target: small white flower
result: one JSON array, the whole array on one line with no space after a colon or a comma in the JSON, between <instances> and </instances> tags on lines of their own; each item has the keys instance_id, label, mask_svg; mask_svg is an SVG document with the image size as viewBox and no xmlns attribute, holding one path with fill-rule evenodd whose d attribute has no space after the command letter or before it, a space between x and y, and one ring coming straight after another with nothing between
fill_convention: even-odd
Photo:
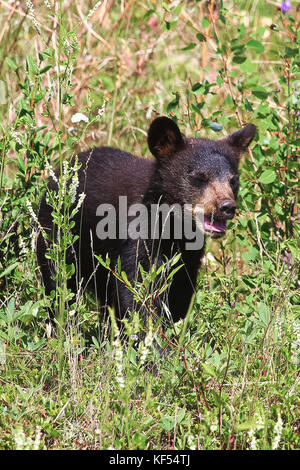
<instances>
[{"instance_id":1,"label":"small white flower","mask_svg":"<svg viewBox=\"0 0 300 470\"><path fill-rule=\"evenodd\" d=\"M116 338L113 343L115 352L115 358L116 376L116 380L119 385L120 389L125 388L125 380L123 374L123 353L121 343L119 337L116 337Z\"/></svg>"},{"instance_id":2,"label":"small white flower","mask_svg":"<svg viewBox=\"0 0 300 470\"><path fill-rule=\"evenodd\" d=\"M97 10L101 5L102 3L102 1L98 1L93 8L89 10L89 12L87 16L87 19L89 19Z\"/></svg>"},{"instance_id":3,"label":"small white flower","mask_svg":"<svg viewBox=\"0 0 300 470\"><path fill-rule=\"evenodd\" d=\"M11 131L11 135L14 140L20 145L22 146L25 145L26 135L24 141L21 139L24 139L24 135L20 132L15 131Z\"/></svg>"},{"instance_id":4,"label":"small white flower","mask_svg":"<svg viewBox=\"0 0 300 470\"><path fill-rule=\"evenodd\" d=\"M22 237L20 237L19 242L19 247L21 248L20 253L22 255L26 255L28 252L28 250L24 240Z\"/></svg>"},{"instance_id":5,"label":"small white flower","mask_svg":"<svg viewBox=\"0 0 300 470\"><path fill-rule=\"evenodd\" d=\"M66 38L64 40L64 48L67 55L69 56L71 52L71 45L70 41Z\"/></svg>"},{"instance_id":6,"label":"small white flower","mask_svg":"<svg viewBox=\"0 0 300 470\"><path fill-rule=\"evenodd\" d=\"M248 433L250 440L250 449L253 450L257 450L257 443L255 433L255 429L252 429L248 431Z\"/></svg>"},{"instance_id":7,"label":"small white flower","mask_svg":"<svg viewBox=\"0 0 300 470\"><path fill-rule=\"evenodd\" d=\"M82 122L80 121L88 122L88 117L86 116L82 113L77 113L73 115L71 119L72 122L75 123Z\"/></svg>"},{"instance_id":8,"label":"small white flower","mask_svg":"<svg viewBox=\"0 0 300 470\"><path fill-rule=\"evenodd\" d=\"M48 172L49 174L56 183L58 184L58 180L54 172L53 168L48 161L47 163L46 161L45 168Z\"/></svg>"},{"instance_id":9,"label":"small white flower","mask_svg":"<svg viewBox=\"0 0 300 470\"><path fill-rule=\"evenodd\" d=\"M101 108L98 109L98 115L99 119L101 119L105 112L105 103L104 103Z\"/></svg>"},{"instance_id":10,"label":"small white flower","mask_svg":"<svg viewBox=\"0 0 300 470\"><path fill-rule=\"evenodd\" d=\"M18 426L17 428L13 430L14 442L15 440L15 446L16 450L39 450L41 437L41 428L37 427L35 432L36 432L34 440L30 437L26 436L22 427Z\"/></svg>"},{"instance_id":11,"label":"small white flower","mask_svg":"<svg viewBox=\"0 0 300 470\"><path fill-rule=\"evenodd\" d=\"M47 8L50 9L52 8L51 4L49 0L44 0L44 3Z\"/></svg>"},{"instance_id":12,"label":"small white flower","mask_svg":"<svg viewBox=\"0 0 300 470\"><path fill-rule=\"evenodd\" d=\"M272 445L272 450L276 450L278 448L281 438L283 428L283 424L280 413L278 413L278 419L274 427L274 435Z\"/></svg>"},{"instance_id":13,"label":"small white flower","mask_svg":"<svg viewBox=\"0 0 300 470\"><path fill-rule=\"evenodd\" d=\"M37 232L34 230L32 230L31 233L30 238L31 236L31 250L34 254L36 251L36 246L37 236Z\"/></svg>"},{"instance_id":14,"label":"small white flower","mask_svg":"<svg viewBox=\"0 0 300 470\"><path fill-rule=\"evenodd\" d=\"M31 0L26 0L26 5L28 9L28 15L32 22L34 27L38 33L39 34L41 34L41 32L39 24L37 20L36 20L34 8L33 4Z\"/></svg>"},{"instance_id":15,"label":"small white flower","mask_svg":"<svg viewBox=\"0 0 300 470\"><path fill-rule=\"evenodd\" d=\"M81 193L79 196L78 202L76 206L75 211L77 211L81 206L84 200L86 195L84 194L86 193Z\"/></svg>"},{"instance_id":16,"label":"small white flower","mask_svg":"<svg viewBox=\"0 0 300 470\"><path fill-rule=\"evenodd\" d=\"M76 172L73 176L70 188L71 202L73 204L75 203L76 195L77 190L79 183L78 173Z\"/></svg>"},{"instance_id":17,"label":"small white flower","mask_svg":"<svg viewBox=\"0 0 300 470\"><path fill-rule=\"evenodd\" d=\"M31 201L27 200L27 204L26 202L27 208L33 220L37 223L39 223L38 220L37 216L34 211L32 207Z\"/></svg>"},{"instance_id":18,"label":"small white flower","mask_svg":"<svg viewBox=\"0 0 300 470\"><path fill-rule=\"evenodd\" d=\"M68 162L69 161L65 160L63 162L63 174L66 178L68 174Z\"/></svg>"}]
</instances>

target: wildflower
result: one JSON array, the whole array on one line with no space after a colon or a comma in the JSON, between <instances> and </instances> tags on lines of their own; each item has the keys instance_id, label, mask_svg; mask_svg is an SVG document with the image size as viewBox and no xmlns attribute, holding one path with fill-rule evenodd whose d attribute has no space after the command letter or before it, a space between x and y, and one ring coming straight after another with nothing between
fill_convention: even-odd
<instances>
[{"instance_id":1,"label":"wildflower","mask_svg":"<svg viewBox=\"0 0 300 470\"><path fill-rule=\"evenodd\" d=\"M25 145L25 142L22 140L24 136L23 135L21 132L13 131L11 131L11 135L14 140L20 145L22 146Z\"/></svg>"},{"instance_id":2,"label":"wildflower","mask_svg":"<svg viewBox=\"0 0 300 470\"><path fill-rule=\"evenodd\" d=\"M72 116L71 120L73 123L77 123L81 121L88 122L88 117L86 116L82 113L77 113Z\"/></svg>"},{"instance_id":3,"label":"wildflower","mask_svg":"<svg viewBox=\"0 0 300 470\"><path fill-rule=\"evenodd\" d=\"M287 1L281 2L281 7L280 5L281 11L285 13L286 12L292 8L292 5L290 1L289 0L285 0Z\"/></svg>"},{"instance_id":4,"label":"wildflower","mask_svg":"<svg viewBox=\"0 0 300 470\"><path fill-rule=\"evenodd\" d=\"M38 231L32 230L30 235L31 241L31 250L34 254L36 251L36 244L37 232Z\"/></svg>"},{"instance_id":5,"label":"wildflower","mask_svg":"<svg viewBox=\"0 0 300 470\"><path fill-rule=\"evenodd\" d=\"M21 248L20 253L21 257L23 255L26 255L28 252L28 250L25 242L23 238L21 237L20 236L19 243L19 247Z\"/></svg>"},{"instance_id":6,"label":"wildflower","mask_svg":"<svg viewBox=\"0 0 300 470\"><path fill-rule=\"evenodd\" d=\"M125 381L123 375L123 353L121 344L120 340L118 336L116 336L116 338L113 344L115 348L115 360L116 372L117 372L116 376L116 380L119 385L120 388L125 388Z\"/></svg>"},{"instance_id":7,"label":"wildflower","mask_svg":"<svg viewBox=\"0 0 300 470\"><path fill-rule=\"evenodd\" d=\"M248 435L250 439L250 443L249 443L251 451L252 450L257 450L256 438L255 433L255 429L252 429L248 431Z\"/></svg>"},{"instance_id":8,"label":"wildflower","mask_svg":"<svg viewBox=\"0 0 300 470\"><path fill-rule=\"evenodd\" d=\"M282 421L280 413L278 413L278 419L274 427L274 438L272 444L272 450L276 450L278 447L281 439L282 429L283 431Z\"/></svg>"},{"instance_id":9,"label":"wildflower","mask_svg":"<svg viewBox=\"0 0 300 470\"><path fill-rule=\"evenodd\" d=\"M71 45L70 41L66 38L64 40L64 48L67 56L69 56L71 52Z\"/></svg>"},{"instance_id":10,"label":"wildflower","mask_svg":"<svg viewBox=\"0 0 300 470\"><path fill-rule=\"evenodd\" d=\"M102 3L102 1L98 1L95 5L89 12L86 19L88 19L92 17L92 16L97 10L101 5Z\"/></svg>"},{"instance_id":11,"label":"wildflower","mask_svg":"<svg viewBox=\"0 0 300 470\"><path fill-rule=\"evenodd\" d=\"M39 223L38 220L37 216L34 211L32 207L31 201L28 200L27 203L27 208L31 216L36 223Z\"/></svg>"},{"instance_id":12,"label":"wildflower","mask_svg":"<svg viewBox=\"0 0 300 470\"><path fill-rule=\"evenodd\" d=\"M132 334L130 337L130 339L134 341L138 341L138 336L136 334Z\"/></svg>"},{"instance_id":13,"label":"wildflower","mask_svg":"<svg viewBox=\"0 0 300 470\"><path fill-rule=\"evenodd\" d=\"M53 98L55 91L55 84L53 80L52 82L51 78L48 82L48 91L49 95L48 98L48 102Z\"/></svg>"},{"instance_id":14,"label":"wildflower","mask_svg":"<svg viewBox=\"0 0 300 470\"><path fill-rule=\"evenodd\" d=\"M49 0L44 0L44 3L47 8L50 9L52 8L51 3L50 4Z\"/></svg>"},{"instance_id":15,"label":"wildflower","mask_svg":"<svg viewBox=\"0 0 300 470\"><path fill-rule=\"evenodd\" d=\"M79 196L78 202L75 209L75 212L77 212L77 211L81 206L84 200L86 195L85 193L81 193Z\"/></svg>"},{"instance_id":16,"label":"wildflower","mask_svg":"<svg viewBox=\"0 0 300 470\"><path fill-rule=\"evenodd\" d=\"M13 433L15 444L15 449L18 450L39 450L40 444L41 431L40 427L36 427L36 433L34 441L31 437L27 437L24 432L23 427L19 426L14 430L13 429Z\"/></svg>"},{"instance_id":17,"label":"wildflower","mask_svg":"<svg viewBox=\"0 0 300 470\"><path fill-rule=\"evenodd\" d=\"M104 103L101 108L98 109L98 115L99 119L101 119L105 112L105 103Z\"/></svg>"},{"instance_id":18,"label":"wildflower","mask_svg":"<svg viewBox=\"0 0 300 470\"><path fill-rule=\"evenodd\" d=\"M263 429L265 425L263 417L260 415L256 415L256 430L259 430Z\"/></svg>"},{"instance_id":19,"label":"wildflower","mask_svg":"<svg viewBox=\"0 0 300 470\"><path fill-rule=\"evenodd\" d=\"M38 34L42 34L41 33L40 27L36 19L35 14L34 8L33 4L31 0L26 0L26 5L28 9L28 15L32 22L34 27L38 33Z\"/></svg>"},{"instance_id":20,"label":"wildflower","mask_svg":"<svg viewBox=\"0 0 300 470\"><path fill-rule=\"evenodd\" d=\"M67 56L69 56L71 53L72 48L74 52L79 50L79 45L77 37L75 33L74 32L70 32L64 39L63 44L64 50ZM67 73L68 71L70 76L71 69L69 68L67 68Z\"/></svg>"},{"instance_id":21,"label":"wildflower","mask_svg":"<svg viewBox=\"0 0 300 470\"><path fill-rule=\"evenodd\" d=\"M79 183L78 173L77 172L73 175L72 180L70 187L71 203L74 204L76 198L76 194Z\"/></svg>"},{"instance_id":22,"label":"wildflower","mask_svg":"<svg viewBox=\"0 0 300 470\"><path fill-rule=\"evenodd\" d=\"M67 177L68 173L68 163L65 159L63 162L63 176L66 177Z\"/></svg>"},{"instance_id":23,"label":"wildflower","mask_svg":"<svg viewBox=\"0 0 300 470\"><path fill-rule=\"evenodd\" d=\"M56 183L58 184L58 181L56 176L51 165L47 162L46 161L45 168L48 172L49 174Z\"/></svg>"}]
</instances>

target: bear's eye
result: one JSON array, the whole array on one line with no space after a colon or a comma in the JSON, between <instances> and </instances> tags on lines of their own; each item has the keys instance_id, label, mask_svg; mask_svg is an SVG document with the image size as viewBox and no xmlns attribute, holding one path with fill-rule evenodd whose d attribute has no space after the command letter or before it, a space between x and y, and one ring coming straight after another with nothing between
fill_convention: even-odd
<instances>
[{"instance_id":1,"label":"bear's eye","mask_svg":"<svg viewBox=\"0 0 300 470\"><path fill-rule=\"evenodd\" d=\"M233 191L237 191L239 186L239 177L236 175L237 176L233 176L230 180L230 184Z\"/></svg>"},{"instance_id":2,"label":"bear's eye","mask_svg":"<svg viewBox=\"0 0 300 470\"><path fill-rule=\"evenodd\" d=\"M201 173L199 175L198 173L196 177L198 181L203 183L208 182L208 178L205 174Z\"/></svg>"},{"instance_id":3,"label":"bear's eye","mask_svg":"<svg viewBox=\"0 0 300 470\"><path fill-rule=\"evenodd\" d=\"M193 185L196 186L201 186L209 181L209 180L208 176L203 173L196 172L192 172L194 173L190 174L191 180Z\"/></svg>"}]
</instances>

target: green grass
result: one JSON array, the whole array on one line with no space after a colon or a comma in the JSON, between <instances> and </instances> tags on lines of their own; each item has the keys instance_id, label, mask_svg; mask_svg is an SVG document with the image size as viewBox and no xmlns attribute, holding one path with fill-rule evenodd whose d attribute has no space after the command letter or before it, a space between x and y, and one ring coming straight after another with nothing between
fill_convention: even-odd
<instances>
[{"instance_id":1,"label":"green grass","mask_svg":"<svg viewBox=\"0 0 300 470\"><path fill-rule=\"evenodd\" d=\"M174 2L164 7L158 1L129 1L125 2L106 2L84 22L94 3L61 1L47 9L43 2L35 2L34 11L40 34L23 4L1 3L0 8L0 209L0 449L232 449L299 449L299 353L300 331L297 292L297 175L296 150L299 145L296 129L299 124L299 33L295 1L289 14L282 15L273 2L223 2L226 9L213 13L207 7L220 2ZM209 243L192 310L184 322L169 326L163 336L156 324L141 326L135 314L125 323L122 335L116 328L110 329L107 321L99 321L95 299L89 293L76 305L76 314L65 309L67 265L61 261L68 239L68 221L62 231L62 243L50 255L57 259L62 288L56 301L60 307L62 327L57 334L47 323L46 307L52 301L46 298L41 283L34 251L36 228L28 202L36 214L48 172L46 162L54 166L83 149L98 145L113 145L145 158L151 158L145 141L148 125L155 115L172 113L186 134L218 138L240 127L240 123L254 122L259 129L251 152L241 163L241 185L238 216L231 224L225 241ZM72 123L72 116L79 111L88 116L89 122ZM151 344L153 335L167 352L161 357ZM142 327L146 330L146 338L134 345L134 337ZM105 105L101 118L97 112ZM216 123L223 128L216 133ZM60 213L59 204L53 212Z\"/></svg>"}]
</instances>

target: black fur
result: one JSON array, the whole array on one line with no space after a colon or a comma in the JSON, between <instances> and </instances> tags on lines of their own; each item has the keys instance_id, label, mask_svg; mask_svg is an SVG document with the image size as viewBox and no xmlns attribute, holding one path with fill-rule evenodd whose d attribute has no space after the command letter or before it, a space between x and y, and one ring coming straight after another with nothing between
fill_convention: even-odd
<instances>
[{"instance_id":1,"label":"black fur","mask_svg":"<svg viewBox=\"0 0 300 470\"><path fill-rule=\"evenodd\" d=\"M75 293L78 289L78 282L83 278L83 287L91 276L97 263L93 257L91 243L95 254L100 255L104 258L109 255L112 267L116 266L119 256L121 261L122 270L126 272L129 280L134 281L138 276L138 262L147 272L154 261L158 266L177 252L181 253L181 262L185 265L175 275L167 297L168 307L175 321L185 316L196 284L197 275L204 252L204 247L198 250L186 250L186 239L176 240L135 240L131 239L99 240L96 235L96 226L100 219L96 215L96 210L99 204L108 203L114 205L118 214L119 196L127 196L129 205L142 202L150 210L151 204L192 204L203 203L207 221L213 216L218 228L226 225L226 220L233 217L238 189L238 163L240 155L247 147L255 134L255 126L250 124L224 139L213 141L206 139L188 139L182 136L175 122L166 117L160 117L153 121L148 132L148 145L155 157L155 161L139 158L118 149L102 147L78 154L78 158L82 165L79 171L79 181L78 194L84 191L86 195L81 211L75 217L75 226L73 231L80 236L73 249L68 250L67 257L68 264L74 263L77 268L76 273L68 283L68 287ZM113 305L119 318L135 308L132 294L123 284L118 282L104 267L100 266L91 280L90 287L96 286L98 298L102 306ZM51 278L51 263L46 257L46 244L41 233L38 239L37 254L47 295L55 288L55 283ZM41 203L39 214L39 222L46 231L55 238L52 226L51 211L44 197ZM57 191L57 185L53 180L49 180L49 188ZM156 309L160 312L160 303L158 298L155 303ZM210 235L217 237L224 234L217 231Z\"/></svg>"}]
</instances>

